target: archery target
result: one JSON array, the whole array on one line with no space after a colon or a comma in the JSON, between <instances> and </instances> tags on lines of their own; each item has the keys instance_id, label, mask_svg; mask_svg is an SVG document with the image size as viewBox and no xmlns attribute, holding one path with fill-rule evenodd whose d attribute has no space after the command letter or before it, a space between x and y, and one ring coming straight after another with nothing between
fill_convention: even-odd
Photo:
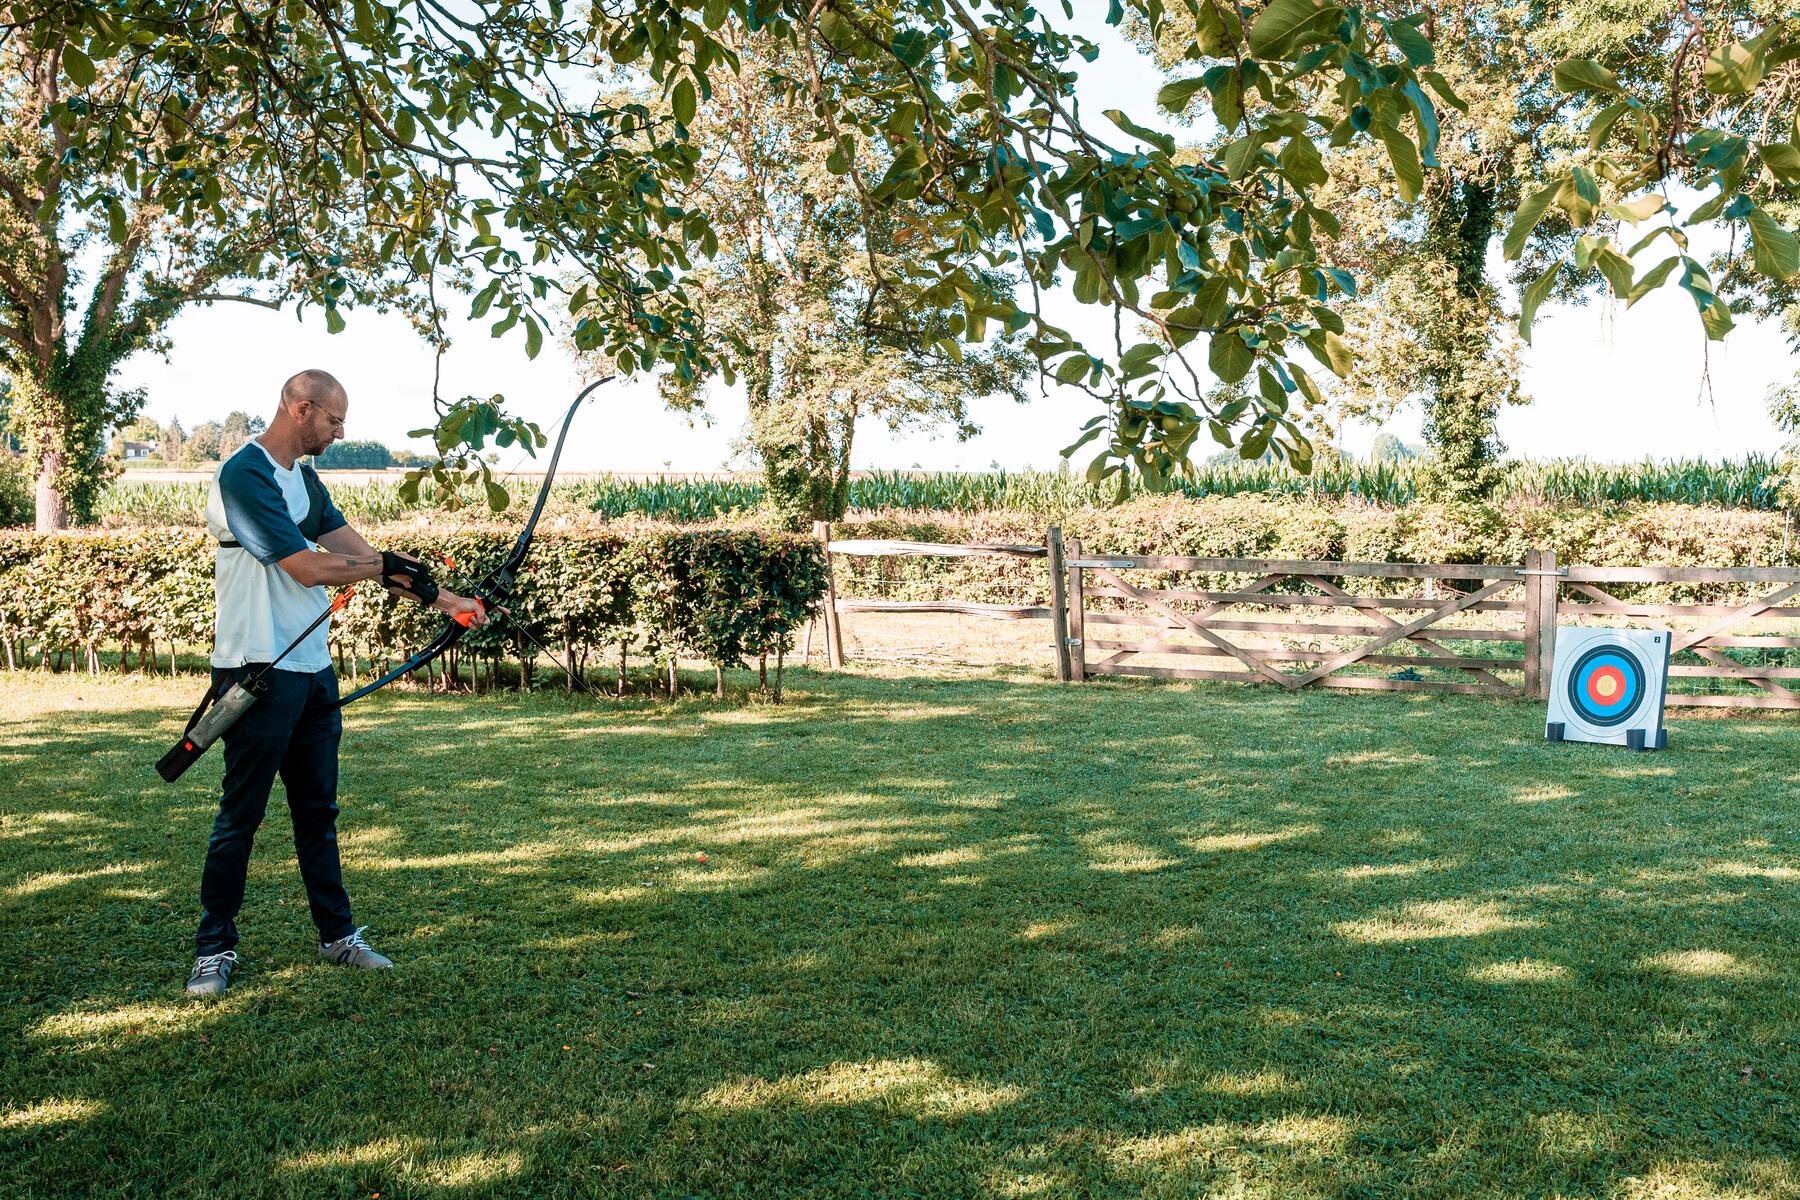
<instances>
[{"instance_id":1,"label":"archery target","mask_svg":"<svg viewBox=\"0 0 1800 1200\"><path fill-rule=\"evenodd\" d=\"M1662 716L1671 636L1667 630L1635 630L1571 627L1558 629L1546 733L1554 740L1575 740L1657 748L1662 742Z\"/></svg>"}]
</instances>

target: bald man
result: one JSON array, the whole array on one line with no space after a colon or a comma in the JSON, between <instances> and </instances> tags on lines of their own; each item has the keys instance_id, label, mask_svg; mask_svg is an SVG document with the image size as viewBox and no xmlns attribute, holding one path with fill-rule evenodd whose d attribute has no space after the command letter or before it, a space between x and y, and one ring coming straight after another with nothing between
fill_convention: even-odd
<instances>
[{"instance_id":1,"label":"bald man","mask_svg":"<svg viewBox=\"0 0 1800 1200\"><path fill-rule=\"evenodd\" d=\"M378 578L390 592L484 625L482 606L437 587L428 570L412 556L376 550L349 526L310 465L297 464L298 457L318 454L344 435L349 399L343 386L325 371L305 370L286 381L270 427L219 465L212 482L206 514L209 529L219 543L215 564L216 634L211 660L214 688L220 693L260 671L330 605L325 587ZM238 964L236 919L243 900L248 861L277 774L282 779L292 821L295 848L323 958L338 965L384 969L393 963L372 949L353 920L341 874L335 827L341 713L324 623L264 676L257 702L225 732L222 794L202 873L196 964L185 987L190 996L221 996Z\"/></svg>"}]
</instances>

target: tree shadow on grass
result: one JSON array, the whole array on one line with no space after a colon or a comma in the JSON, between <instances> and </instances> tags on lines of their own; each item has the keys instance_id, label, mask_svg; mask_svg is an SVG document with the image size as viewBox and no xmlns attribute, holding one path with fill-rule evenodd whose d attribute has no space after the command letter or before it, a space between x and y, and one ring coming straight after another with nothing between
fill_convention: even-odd
<instances>
[{"instance_id":1,"label":"tree shadow on grass","mask_svg":"<svg viewBox=\"0 0 1800 1200\"><path fill-rule=\"evenodd\" d=\"M174 725L139 708L5 728L6 770L28 782L5 806L6 1095L0 1145L26 1165L12 1187L248 1195L1193 1194L1218 1190L1291 1196L1794 1193L1795 858L1797 726L1779 721L1678 721L1666 756L1543 744L1538 709L1497 703L1136 686L1090 691L993 680L922 681L797 675L801 703L780 708L597 707L558 698L398 699L350 716L341 835L353 901L400 971L360 976L316 963L282 816L263 829L244 915L248 969L226 1002L193 1008L178 1000L217 765L170 789L147 772Z\"/></svg>"}]
</instances>

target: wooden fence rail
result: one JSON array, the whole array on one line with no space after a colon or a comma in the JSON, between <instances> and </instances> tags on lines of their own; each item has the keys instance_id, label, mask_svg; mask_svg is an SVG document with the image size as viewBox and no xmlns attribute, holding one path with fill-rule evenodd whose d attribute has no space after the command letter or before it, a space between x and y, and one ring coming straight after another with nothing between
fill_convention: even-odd
<instances>
[{"instance_id":1,"label":"wooden fence rail","mask_svg":"<svg viewBox=\"0 0 1800 1200\"><path fill-rule=\"evenodd\" d=\"M1531 550L1519 564L1425 564L1096 554L1051 527L1042 545L961 545L866 539L830 542L828 525L816 530L830 554L1044 559L1049 572L1049 606L837 597L833 583L826 615L833 665L841 663L840 614L859 612L946 612L1000 619L1050 621L1053 671L1061 682L1113 675L1260 683L1295 692L1304 688L1436 692L1542 699L1549 693L1557 624L1613 624L1654 619L1675 631L1671 686L1692 686L1690 680L1725 682L1739 691L1670 692L1671 705L1800 708L1800 654L1800 637L1765 628L1773 622L1800 618L1800 567L1560 567L1552 551ZM1649 603L1615 594L1620 584L1740 584L1755 595L1740 602ZM1132 574L1143 572L1240 577L1247 581L1218 588L1146 585Z\"/></svg>"}]
</instances>

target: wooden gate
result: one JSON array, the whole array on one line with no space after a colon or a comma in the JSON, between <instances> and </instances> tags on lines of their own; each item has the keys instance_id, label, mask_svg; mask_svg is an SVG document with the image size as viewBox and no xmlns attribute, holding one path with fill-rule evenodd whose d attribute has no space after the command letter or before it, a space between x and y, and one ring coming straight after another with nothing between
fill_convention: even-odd
<instances>
[{"instance_id":1,"label":"wooden gate","mask_svg":"<svg viewBox=\"0 0 1800 1200\"><path fill-rule=\"evenodd\" d=\"M1647 618L1673 629L1668 703L1673 706L1800 708L1800 693L1780 681L1800 680L1800 666L1790 665L1800 638L1767 631L1778 622L1800 617L1800 567L1588 567L1574 566L1564 570L1556 618L1567 624L1641 624ZM1683 584L1734 585L1748 593L1742 603L1648 603L1619 597L1601 585ZM1691 691L1698 681L1711 681L1722 690L1700 693Z\"/></svg>"},{"instance_id":2,"label":"wooden gate","mask_svg":"<svg viewBox=\"0 0 1800 1200\"><path fill-rule=\"evenodd\" d=\"M1293 691L1306 686L1536 697L1544 670L1544 581L1556 573L1535 554L1524 565L1371 563L1129 556L1084 557L1079 541L1068 544L1069 641L1073 679L1106 674L1265 683ZM1152 587L1127 576L1143 571L1247 578L1220 590ZM1098 635L1123 627L1148 628L1151 632L1134 640ZM1146 661L1191 657L1216 661L1190 668Z\"/></svg>"}]
</instances>

